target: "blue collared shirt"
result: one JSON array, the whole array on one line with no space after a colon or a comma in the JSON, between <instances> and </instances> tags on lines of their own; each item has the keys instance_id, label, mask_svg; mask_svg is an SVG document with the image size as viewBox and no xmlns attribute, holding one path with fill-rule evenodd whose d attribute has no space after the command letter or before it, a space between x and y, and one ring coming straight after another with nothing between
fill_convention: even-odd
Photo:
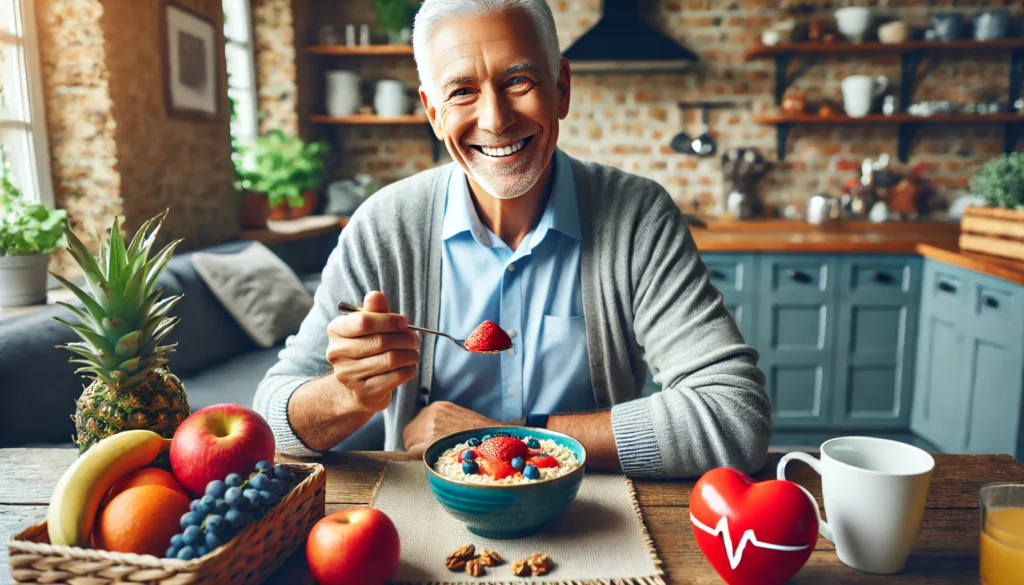
<instances>
[{"instance_id":1,"label":"blue collared shirt","mask_svg":"<svg viewBox=\"0 0 1024 585\"><path fill-rule=\"evenodd\" d=\"M525 237L515 252L479 220L463 170L455 165L449 180L442 232L443 241L439 329L463 339L482 321L491 319L511 335L514 349L495 355L478 355L464 352L445 339L438 339L435 351L431 400L447 400L495 420L510 422L534 413L573 412L596 409L591 380L581 288L581 245L580 222L574 174L568 156L556 148L553 189L537 226Z\"/></svg>"}]
</instances>

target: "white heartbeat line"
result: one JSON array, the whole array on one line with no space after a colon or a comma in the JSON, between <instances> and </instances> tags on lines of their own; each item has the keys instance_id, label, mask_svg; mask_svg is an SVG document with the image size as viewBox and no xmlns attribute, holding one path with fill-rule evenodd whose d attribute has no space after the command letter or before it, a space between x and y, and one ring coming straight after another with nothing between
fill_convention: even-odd
<instances>
[{"instance_id":1,"label":"white heartbeat line","mask_svg":"<svg viewBox=\"0 0 1024 585\"><path fill-rule=\"evenodd\" d=\"M723 534L725 550L731 569L735 570L741 561L743 552L748 542L752 545L760 548L783 551L796 551L808 548L810 545L797 546L766 543L759 541L752 529L744 531L737 548L733 552L733 544L726 516L721 517L715 528L711 528L700 521L691 513L690 518L694 526L715 537Z\"/></svg>"}]
</instances>

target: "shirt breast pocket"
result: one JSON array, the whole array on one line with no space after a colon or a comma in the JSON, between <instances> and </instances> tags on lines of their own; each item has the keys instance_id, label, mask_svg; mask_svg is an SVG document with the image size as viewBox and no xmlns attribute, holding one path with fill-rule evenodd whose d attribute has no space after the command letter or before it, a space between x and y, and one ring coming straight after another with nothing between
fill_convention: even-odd
<instances>
[{"instance_id":1,"label":"shirt breast pocket","mask_svg":"<svg viewBox=\"0 0 1024 585\"><path fill-rule=\"evenodd\" d=\"M548 375L546 379L569 380L583 372L589 373L585 316L581 315L569 317L543 315L540 349L540 358Z\"/></svg>"}]
</instances>

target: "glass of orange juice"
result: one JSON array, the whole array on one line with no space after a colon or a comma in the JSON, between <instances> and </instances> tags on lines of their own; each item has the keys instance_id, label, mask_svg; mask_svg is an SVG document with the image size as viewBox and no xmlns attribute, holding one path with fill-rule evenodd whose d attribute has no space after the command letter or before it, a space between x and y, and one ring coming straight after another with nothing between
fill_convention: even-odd
<instances>
[{"instance_id":1,"label":"glass of orange juice","mask_svg":"<svg viewBox=\"0 0 1024 585\"><path fill-rule=\"evenodd\" d=\"M980 577L983 585L1018 585L1024 582L1024 484L1004 484L988 484L980 489L981 522L980 561Z\"/></svg>"}]
</instances>

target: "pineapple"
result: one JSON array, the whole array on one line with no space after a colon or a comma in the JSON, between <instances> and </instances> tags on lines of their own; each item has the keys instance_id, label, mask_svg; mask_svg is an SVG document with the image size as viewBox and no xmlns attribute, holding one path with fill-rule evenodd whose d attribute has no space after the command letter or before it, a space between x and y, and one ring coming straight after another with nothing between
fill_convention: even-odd
<instances>
[{"instance_id":1,"label":"pineapple","mask_svg":"<svg viewBox=\"0 0 1024 585\"><path fill-rule=\"evenodd\" d=\"M84 340L59 346L77 355L69 361L84 365L75 373L86 373L93 380L78 400L74 420L77 433L75 440L80 454L105 437L129 429L149 429L169 439L191 410L181 381L166 368L167 355L175 346L159 344L172 330L179 318L166 316L181 297L160 298L164 290L154 288L180 240L172 242L152 258L148 257L156 235L166 216L165 212L143 224L127 247L116 218L107 244L100 240L99 254L94 258L69 227L65 231L69 252L84 272L88 293L55 273L56 278L77 296L83 307L62 303L78 317L77 322L56 319L74 330Z\"/></svg>"}]
</instances>

